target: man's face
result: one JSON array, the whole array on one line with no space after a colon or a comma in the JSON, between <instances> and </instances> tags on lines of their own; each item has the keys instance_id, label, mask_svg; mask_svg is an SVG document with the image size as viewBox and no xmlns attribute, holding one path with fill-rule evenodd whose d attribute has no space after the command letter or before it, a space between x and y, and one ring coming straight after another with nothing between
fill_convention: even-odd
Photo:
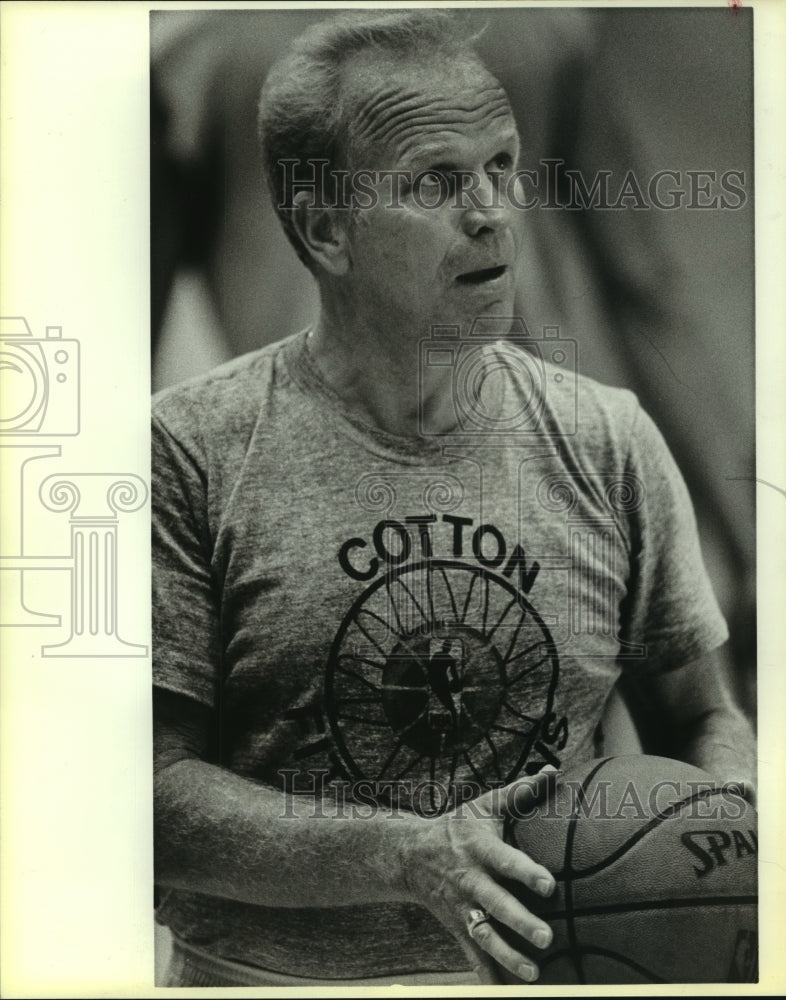
<instances>
[{"instance_id":1,"label":"man's face","mask_svg":"<svg viewBox=\"0 0 786 1000\"><path fill-rule=\"evenodd\" d=\"M352 149L355 169L404 173L402 178L384 172L373 185L377 204L356 211L349 232L350 268L346 278L361 315L377 319L382 329L394 328L425 337L433 324L459 324L466 329L478 315L512 316L518 243L517 216L507 196L507 182L517 163L520 143L505 93L495 79L479 64L463 57L453 62L401 64L364 61L353 70L350 92L354 108Z\"/></svg>"}]
</instances>

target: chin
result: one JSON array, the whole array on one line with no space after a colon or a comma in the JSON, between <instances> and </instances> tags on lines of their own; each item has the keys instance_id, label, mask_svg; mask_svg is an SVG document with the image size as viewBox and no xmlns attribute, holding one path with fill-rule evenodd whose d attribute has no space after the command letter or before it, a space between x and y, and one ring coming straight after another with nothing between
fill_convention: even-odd
<instances>
[{"instance_id":1,"label":"chin","mask_svg":"<svg viewBox=\"0 0 786 1000\"><path fill-rule=\"evenodd\" d=\"M476 320L480 317L487 317L512 320L516 317L513 294L491 294L487 293L470 296L462 296L460 302L451 297L443 300L430 311L430 319L425 325L427 329L445 326L460 326L462 333L468 333ZM422 323L413 322L413 328L423 329Z\"/></svg>"},{"instance_id":2,"label":"chin","mask_svg":"<svg viewBox=\"0 0 786 1000\"><path fill-rule=\"evenodd\" d=\"M486 315L492 315L502 317L504 316L514 318L514 300L512 296L501 299L497 299L489 303L488 307L484 313Z\"/></svg>"},{"instance_id":3,"label":"chin","mask_svg":"<svg viewBox=\"0 0 786 1000\"><path fill-rule=\"evenodd\" d=\"M485 317L508 318L513 319L515 315L513 297L498 298L485 298L478 297L476 302L466 304L462 310L462 325L470 326L479 317Z\"/></svg>"}]
</instances>

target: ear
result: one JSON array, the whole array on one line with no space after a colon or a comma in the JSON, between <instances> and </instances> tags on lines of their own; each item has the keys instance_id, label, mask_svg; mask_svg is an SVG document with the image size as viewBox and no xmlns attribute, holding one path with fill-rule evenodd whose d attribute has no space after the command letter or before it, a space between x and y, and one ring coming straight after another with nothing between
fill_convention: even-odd
<instances>
[{"instance_id":1,"label":"ear","mask_svg":"<svg viewBox=\"0 0 786 1000\"><path fill-rule=\"evenodd\" d=\"M313 206L313 196L306 191L301 191L294 198L292 214L292 223L302 242L312 257L324 270L333 275L340 276L348 271L351 260L348 243L346 225L348 212L335 209Z\"/></svg>"}]
</instances>

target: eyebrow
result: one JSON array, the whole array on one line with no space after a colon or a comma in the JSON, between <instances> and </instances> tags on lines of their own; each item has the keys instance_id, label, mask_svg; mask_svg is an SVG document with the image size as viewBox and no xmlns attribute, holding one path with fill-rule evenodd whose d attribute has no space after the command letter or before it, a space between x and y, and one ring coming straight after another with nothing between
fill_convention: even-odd
<instances>
[{"instance_id":1,"label":"eyebrow","mask_svg":"<svg viewBox=\"0 0 786 1000\"><path fill-rule=\"evenodd\" d=\"M400 166L411 169L415 166L420 165L443 168L450 167L452 159L447 148L444 144L429 145L423 146L403 155ZM497 142L497 150L491 158L509 146L520 147L520 138L518 132L512 129L500 136Z\"/></svg>"}]
</instances>

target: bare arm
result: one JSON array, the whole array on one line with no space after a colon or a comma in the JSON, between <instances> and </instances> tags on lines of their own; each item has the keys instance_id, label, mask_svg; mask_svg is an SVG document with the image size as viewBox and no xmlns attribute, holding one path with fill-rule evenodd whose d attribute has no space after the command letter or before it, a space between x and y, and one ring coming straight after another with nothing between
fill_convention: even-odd
<instances>
[{"instance_id":1,"label":"bare arm","mask_svg":"<svg viewBox=\"0 0 786 1000\"><path fill-rule=\"evenodd\" d=\"M657 725L661 741L658 751L702 768L720 782L740 782L744 784L746 797L755 804L756 776L756 760L755 739L752 728L742 712L735 704L717 655L713 652L678 669L640 681L633 690L639 709Z\"/></svg>"},{"instance_id":2,"label":"bare arm","mask_svg":"<svg viewBox=\"0 0 786 1000\"><path fill-rule=\"evenodd\" d=\"M521 852L503 843L501 833L505 809L526 807L546 789L548 774L524 780L476 799L476 810L430 819L380 809L372 818L313 819L313 802L259 786L205 760L210 712L193 700L158 691L155 700L155 819L156 877L157 883L273 907L323 907L383 902L416 902L428 908L458 940L482 982L497 982L490 956L521 978L533 979L538 974L531 962L508 946L489 924L482 924L470 938L466 919L472 908L484 908L541 948L551 941L551 930L498 884L503 879L515 878L545 896L555 887L551 875ZM542 942L533 939L537 931L546 932Z\"/></svg>"}]
</instances>

